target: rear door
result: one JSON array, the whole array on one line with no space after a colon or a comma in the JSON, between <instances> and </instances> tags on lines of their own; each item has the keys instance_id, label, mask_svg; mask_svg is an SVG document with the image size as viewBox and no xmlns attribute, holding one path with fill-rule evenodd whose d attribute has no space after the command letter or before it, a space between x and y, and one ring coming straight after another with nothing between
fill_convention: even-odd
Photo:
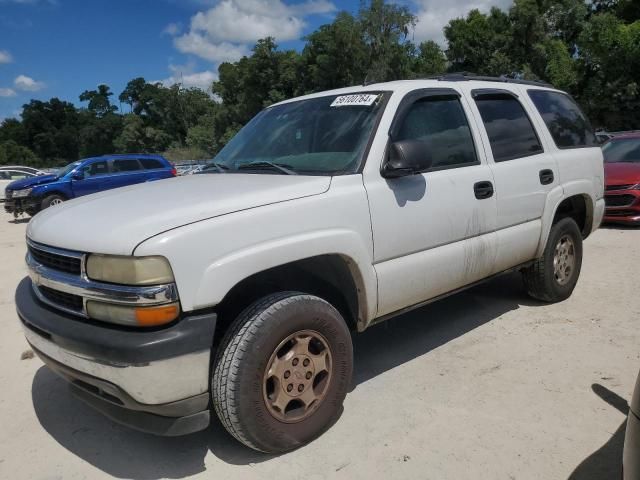
<instances>
[{"instance_id":1,"label":"rear door","mask_svg":"<svg viewBox=\"0 0 640 480\"><path fill-rule=\"evenodd\" d=\"M117 158L112 160L112 167L114 184L114 188L145 182L147 179L145 172L138 159L132 158Z\"/></svg>"},{"instance_id":2,"label":"rear door","mask_svg":"<svg viewBox=\"0 0 640 480\"><path fill-rule=\"evenodd\" d=\"M495 271L501 271L532 259L535 255L542 230L542 217L549 193L555 188L560 188L557 167L554 157L546 149L529 115L517 93L512 90L488 88L477 88L470 91L474 110L480 124L484 127L482 133L486 152L495 181L497 196L497 214L496 227L498 246L498 254L496 258Z\"/></svg>"}]
</instances>

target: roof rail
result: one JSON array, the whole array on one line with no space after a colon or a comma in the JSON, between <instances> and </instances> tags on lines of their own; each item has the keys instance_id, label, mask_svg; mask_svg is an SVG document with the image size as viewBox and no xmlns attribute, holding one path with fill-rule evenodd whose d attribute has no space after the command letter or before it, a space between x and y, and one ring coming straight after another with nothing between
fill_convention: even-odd
<instances>
[{"instance_id":1,"label":"roof rail","mask_svg":"<svg viewBox=\"0 0 640 480\"><path fill-rule=\"evenodd\" d=\"M529 85L549 87L554 87L550 84L540 80L525 80L510 78L504 75L499 77L483 76L467 72L457 72L455 73L450 73L437 76L431 76L426 78L442 81L448 81L452 82L461 81L469 81L474 80L479 81L496 82L520 84Z\"/></svg>"}]
</instances>

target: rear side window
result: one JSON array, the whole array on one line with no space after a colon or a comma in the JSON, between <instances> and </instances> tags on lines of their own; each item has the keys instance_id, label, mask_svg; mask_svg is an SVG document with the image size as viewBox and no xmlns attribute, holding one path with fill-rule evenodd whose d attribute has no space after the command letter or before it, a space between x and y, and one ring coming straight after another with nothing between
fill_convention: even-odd
<instances>
[{"instance_id":1,"label":"rear side window","mask_svg":"<svg viewBox=\"0 0 640 480\"><path fill-rule=\"evenodd\" d=\"M415 102L407 113L394 140L416 140L424 143L426 148L433 159L432 169L442 169L470 165L478 163L474 145L467 119L458 98L428 97Z\"/></svg>"},{"instance_id":2,"label":"rear side window","mask_svg":"<svg viewBox=\"0 0 640 480\"><path fill-rule=\"evenodd\" d=\"M137 160L133 159L118 159L113 161L113 170L115 173L120 172L128 172L133 171L140 170L140 166Z\"/></svg>"},{"instance_id":3,"label":"rear side window","mask_svg":"<svg viewBox=\"0 0 640 480\"><path fill-rule=\"evenodd\" d=\"M144 169L157 169L164 168L164 166L159 160L146 158L141 158L140 161Z\"/></svg>"},{"instance_id":4,"label":"rear side window","mask_svg":"<svg viewBox=\"0 0 640 480\"><path fill-rule=\"evenodd\" d=\"M597 146L597 139L590 124L576 103L567 95L562 93L540 90L529 90L528 93L534 104L541 115L554 140L557 147L563 149Z\"/></svg>"},{"instance_id":5,"label":"rear side window","mask_svg":"<svg viewBox=\"0 0 640 480\"><path fill-rule=\"evenodd\" d=\"M534 155L543 152L543 148L532 124L526 112L518 99L511 95L498 93L487 95L475 95L475 99L488 135L495 162L500 162Z\"/></svg>"}]
</instances>

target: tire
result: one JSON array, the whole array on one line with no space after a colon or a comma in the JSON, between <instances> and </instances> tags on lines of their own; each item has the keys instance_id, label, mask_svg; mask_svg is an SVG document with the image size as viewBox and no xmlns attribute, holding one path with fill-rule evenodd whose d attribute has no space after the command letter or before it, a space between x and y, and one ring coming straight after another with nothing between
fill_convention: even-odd
<instances>
[{"instance_id":1,"label":"tire","mask_svg":"<svg viewBox=\"0 0 640 480\"><path fill-rule=\"evenodd\" d=\"M317 297L297 292L284 292L265 296L243 311L229 328L222 341L215 361L211 389L214 408L221 422L230 434L250 448L267 453L283 453L305 445L320 435L336 421L342 409L342 404L351 383L353 364L353 351L350 333L345 321L337 310L327 302ZM321 362L310 361L303 354L304 362L296 363L296 354L288 355L295 349L316 349L321 344L329 350L329 356L322 349L314 358L325 357L327 368L321 372ZM301 382L289 394L284 392L298 380L308 384L299 398L322 392L322 397L310 403L307 410L298 399L288 400L302 386ZM274 397L287 399L287 408L292 407L290 411L279 411L271 404ZM278 381L275 376L266 378L274 369L272 361L287 368ZM293 369L313 368L317 365L319 370L312 376L301 377L312 373ZM281 346L291 335L295 338ZM308 347L303 346L308 335Z\"/></svg>"},{"instance_id":2,"label":"tire","mask_svg":"<svg viewBox=\"0 0 640 480\"><path fill-rule=\"evenodd\" d=\"M41 210L45 209L51 206L65 201L66 199L62 196L58 194L52 194L47 196L42 200L41 205Z\"/></svg>"},{"instance_id":3,"label":"tire","mask_svg":"<svg viewBox=\"0 0 640 480\"><path fill-rule=\"evenodd\" d=\"M523 278L528 293L532 298L546 302L557 302L565 300L571 295L577 283L580 274L583 250L582 243L582 237L579 227L572 218L567 217L560 220L552 226L543 255L530 266L522 270ZM556 256L556 250L560 242L569 239L572 245L566 242L562 244L568 252L566 257L572 256L574 261L570 262L559 253L558 271L556 271L554 260ZM563 269L561 265L570 265L569 270Z\"/></svg>"},{"instance_id":4,"label":"tire","mask_svg":"<svg viewBox=\"0 0 640 480\"><path fill-rule=\"evenodd\" d=\"M38 213L38 209L34 208L28 208L30 209L26 209L26 213L30 216L32 217L36 215Z\"/></svg>"}]
</instances>

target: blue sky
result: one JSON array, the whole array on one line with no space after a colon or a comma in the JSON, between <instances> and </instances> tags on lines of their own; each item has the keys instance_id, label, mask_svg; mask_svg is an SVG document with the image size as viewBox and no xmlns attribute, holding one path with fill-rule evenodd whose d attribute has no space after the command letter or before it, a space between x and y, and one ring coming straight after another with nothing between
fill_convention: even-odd
<instances>
[{"instance_id":1,"label":"blue sky","mask_svg":"<svg viewBox=\"0 0 640 480\"><path fill-rule=\"evenodd\" d=\"M141 75L150 81L162 81L166 84L182 81L186 86L207 86L216 78L219 63L226 60L235 60L247 52L257 39L269 35L275 36L281 47L298 49L302 46L301 37L332 19L339 10L357 11L360 0L7 0L0 0L0 119L17 116L23 104L34 98L45 100L55 96L79 104L78 95L86 89L93 89L100 83L108 84L117 96L130 79ZM442 42L442 28L448 19L463 15L471 8L486 10L492 5L507 6L512 0L400 0L417 14L420 23L413 34L416 41L429 38Z\"/></svg>"}]
</instances>

